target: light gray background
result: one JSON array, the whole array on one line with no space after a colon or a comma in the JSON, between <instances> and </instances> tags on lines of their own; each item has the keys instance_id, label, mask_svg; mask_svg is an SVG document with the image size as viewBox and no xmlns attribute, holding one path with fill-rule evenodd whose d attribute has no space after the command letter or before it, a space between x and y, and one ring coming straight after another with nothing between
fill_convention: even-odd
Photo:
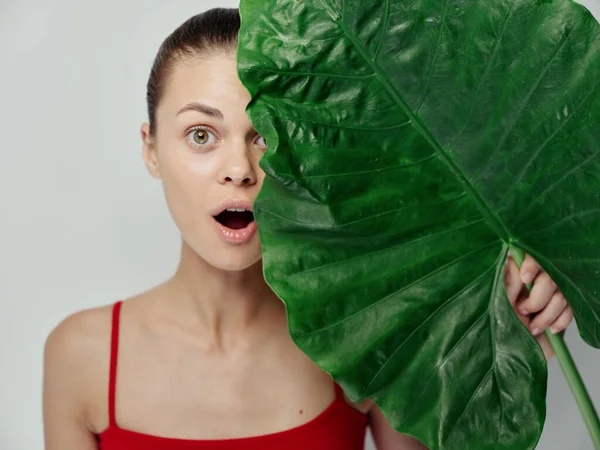
<instances>
[{"instance_id":1,"label":"light gray background","mask_svg":"<svg viewBox=\"0 0 600 450\"><path fill-rule=\"evenodd\" d=\"M80 0L27 1L0 0L0 423L0 450L31 450L43 447L41 404L42 356L45 337L62 318L76 310L109 303L139 292L172 274L178 259L179 237L165 206L160 185L146 174L140 154L139 124L145 120L145 85L151 62L162 40L186 18L214 6L238 6L235 0L122 1ZM592 449L592 444L555 360L550 365L548 418L539 449ZM600 353L584 346L574 327L567 334L567 341L596 402L600 407ZM599 19L600 0L582 1Z\"/></svg>"}]
</instances>

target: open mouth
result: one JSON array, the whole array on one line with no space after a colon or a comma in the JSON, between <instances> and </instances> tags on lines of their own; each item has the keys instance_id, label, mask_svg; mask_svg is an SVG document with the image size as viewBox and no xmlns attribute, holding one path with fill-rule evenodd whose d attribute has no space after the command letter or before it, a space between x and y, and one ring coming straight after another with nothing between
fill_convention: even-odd
<instances>
[{"instance_id":1,"label":"open mouth","mask_svg":"<svg viewBox=\"0 0 600 450\"><path fill-rule=\"evenodd\" d=\"M234 230L239 230L247 228L254 220L254 216L252 212L242 208L231 208L225 210L216 216L215 215L215 220L225 227Z\"/></svg>"}]
</instances>

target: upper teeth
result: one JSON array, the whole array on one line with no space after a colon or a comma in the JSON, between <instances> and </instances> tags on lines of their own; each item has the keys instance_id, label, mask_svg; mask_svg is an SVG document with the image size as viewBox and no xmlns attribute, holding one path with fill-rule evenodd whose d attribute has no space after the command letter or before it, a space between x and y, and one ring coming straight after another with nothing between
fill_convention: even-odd
<instances>
[{"instance_id":1,"label":"upper teeth","mask_svg":"<svg viewBox=\"0 0 600 450\"><path fill-rule=\"evenodd\" d=\"M247 210L243 208L228 208L227 211L232 212L244 212Z\"/></svg>"}]
</instances>

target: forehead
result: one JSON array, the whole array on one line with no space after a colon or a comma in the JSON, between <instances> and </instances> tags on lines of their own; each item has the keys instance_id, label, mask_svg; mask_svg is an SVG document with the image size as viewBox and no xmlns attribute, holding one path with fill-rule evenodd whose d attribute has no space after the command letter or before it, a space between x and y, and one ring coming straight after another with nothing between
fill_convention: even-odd
<instances>
[{"instance_id":1,"label":"forehead","mask_svg":"<svg viewBox=\"0 0 600 450\"><path fill-rule=\"evenodd\" d=\"M239 80L236 69L235 55L222 53L212 55L205 55L197 57L186 57L176 62L169 76L161 101L166 113L175 113L182 107L192 102L203 103L221 110L226 118L245 115L245 108L250 99L250 95Z\"/></svg>"}]
</instances>

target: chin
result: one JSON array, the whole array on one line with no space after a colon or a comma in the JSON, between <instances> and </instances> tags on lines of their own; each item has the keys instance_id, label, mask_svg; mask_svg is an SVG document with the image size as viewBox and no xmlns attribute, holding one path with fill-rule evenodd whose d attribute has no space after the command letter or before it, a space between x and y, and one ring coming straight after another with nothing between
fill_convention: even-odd
<instances>
[{"instance_id":1,"label":"chin","mask_svg":"<svg viewBox=\"0 0 600 450\"><path fill-rule=\"evenodd\" d=\"M240 272L250 268L254 266L260 262L261 258L260 257L253 259L241 259L239 258L223 259L210 264L219 269L224 271L233 272Z\"/></svg>"},{"instance_id":2,"label":"chin","mask_svg":"<svg viewBox=\"0 0 600 450\"><path fill-rule=\"evenodd\" d=\"M250 245L249 246L231 247L215 251L210 257L204 258L210 265L220 270L231 272L238 272L243 271L252 267L259 263L262 259L262 255L260 250L260 246Z\"/></svg>"}]
</instances>

